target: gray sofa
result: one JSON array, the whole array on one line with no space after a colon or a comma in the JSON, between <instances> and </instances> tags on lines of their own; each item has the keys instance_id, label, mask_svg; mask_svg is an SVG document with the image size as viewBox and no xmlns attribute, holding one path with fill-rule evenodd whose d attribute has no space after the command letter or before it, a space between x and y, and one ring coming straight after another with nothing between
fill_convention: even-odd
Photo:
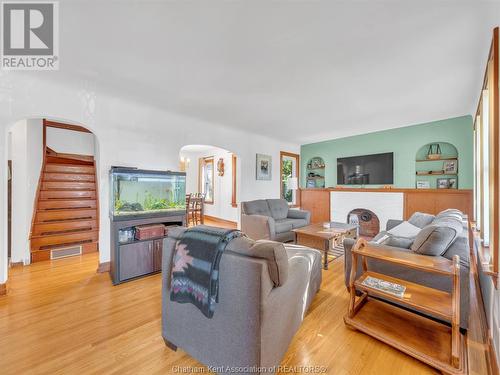
<instances>
[{"instance_id":1,"label":"gray sofa","mask_svg":"<svg viewBox=\"0 0 500 375\"><path fill-rule=\"evenodd\" d=\"M469 310L469 268L470 254L467 217L457 210L446 210L435 216L427 214L416 213L407 221L421 229L415 237L406 237L391 235L391 231L396 231L398 225L403 222L399 220L388 220L386 231L381 232L369 243L374 246L394 249L403 252L414 252L426 256L441 256L451 260L455 254L460 256L460 327L465 330L468 324ZM445 291L451 292L452 283L450 278L407 268L378 260L368 259L368 268L379 273L417 283ZM345 255L345 283L348 287L352 260L351 250L356 241L347 237L344 241ZM361 262L358 262L358 277L361 273ZM383 242L377 245L377 241Z\"/></svg>"},{"instance_id":2,"label":"gray sofa","mask_svg":"<svg viewBox=\"0 0 500 375\"><path fill-rule=\"evenodd\" d=\"M228 244L220 262L219 281L219 299L212 319L207 319L193 304L181 304L170 301L169 281L174 245L186 228L169 229L168 236L163 242L162 305L162 335L167 345L173 349L180 348L202 363L208 366L257 366L270 367L279 365L295 333L298 329L310 304L321 284L321 254L316 250L298 246L268 241L254 241L246 237L236 238Z\"/></svg>"},{"instance_id":3,"label":"gray sofa","mask_svg":"<svg viewBox=\"0 0 500 375\"><path fill-rule=\"evenodd\" d=\"M242 202L241 211L241 230L254 240L265 239L282 242L295 241L295 235L291 230L309 225L310 221L310 212L301 210L290 209L287 201L283 199L268 199L264 200L258 200Z\"/></svg>"}]
</instances>

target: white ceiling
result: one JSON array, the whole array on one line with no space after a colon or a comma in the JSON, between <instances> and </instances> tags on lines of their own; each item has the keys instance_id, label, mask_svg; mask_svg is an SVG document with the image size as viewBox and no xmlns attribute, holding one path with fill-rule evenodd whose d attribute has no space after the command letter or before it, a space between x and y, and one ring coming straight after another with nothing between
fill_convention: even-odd
<instances>
[{"instance_id":1,"label":"white ceiling","mask_svg":"<svg viewBox=\"0 0 500 375\"><path fill-rule=\"evenodd\" d=\"M215 147L217 146L205 145L186 145L181 148L180 152L181 154L186 153L200 153L223 152L227 152L227 151L221 148Z\"/></svg>"},{"instance_id":2,"label":"white ceiling","mask_svg":"<svg viewBox=\"0 0 500 375\"><path fill-rule=\"evenodd\" d=\"M493 27L500 24L500 1L395 0L391 1L207 1L101 1L60 1L60 72L49 77L67 81L84 78L94 80L98 88L158 106L173 112L294 142L302 143L408 125L474 113Z\"/></svg>"}]
</instances>

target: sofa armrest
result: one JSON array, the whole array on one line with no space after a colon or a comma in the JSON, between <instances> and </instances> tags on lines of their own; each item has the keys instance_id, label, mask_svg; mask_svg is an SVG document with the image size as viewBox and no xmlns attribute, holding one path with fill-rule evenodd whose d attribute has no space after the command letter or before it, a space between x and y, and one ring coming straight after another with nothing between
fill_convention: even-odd
<instances>
[{"instance_id":1,"label":"sofa armrest","mask_svg":"<svg viewBox=\"0 0 500 375\"><path fill-rule=\"evenodd\" d=\"M310 222L311 214L309 211L303 210L290 209L288 212L287 218L294 219L302 219L306 220L309 225Z\"/></svg>"},{"instance_id":2,"label":"sofa armrest","mask_svg":"<svg viewBox=\"0 0 500 375\"><path fill-rule=\"evenodd\" d=\"M403 220L391 219L390 218L387 222L386 227L386 231L388 231L395 227L403 222Z\"/></svg>"},{"instance_id":3,"label":"sofa armrest","mask_svg":"<svg viewBox=\"0 0 500 375\"><path fill-rule=\"evenodd\" d=\"M249 215L241 214L241 230L249 237L255 240L265 239L272 240L275 236L275 220L271 217L260 215Z\"/></svg>"}]
</instances>

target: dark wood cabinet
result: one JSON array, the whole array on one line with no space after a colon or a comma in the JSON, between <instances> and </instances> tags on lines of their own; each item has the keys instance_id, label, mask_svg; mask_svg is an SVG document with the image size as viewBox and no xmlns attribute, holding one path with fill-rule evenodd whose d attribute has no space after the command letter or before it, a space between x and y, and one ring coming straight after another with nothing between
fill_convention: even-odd
<instances>
[{"instance_id":1,"label":"dark wood cabinet","mask_svg":"<svg viewBox=\"0 0 500 375\"><path fill-rule=\"evenodd\" d=\"M119 255L120 267L120 281L129 279L153 272L153 262L154 258L153 247L153 241L144 241L135 243L120 245Z\"/></svg>"},{"instance_id":2,"label":"dark wood cabinet","mask_svg":"<svg viewBox=\"0 0 500 375\"><path fill-rule=\"evenodd\" d=\"M162 258L163 244L163 240L154 240L153 243L153 261L152 265L153 269L153 272L156 272L161 271L162 265Z\"/></svg>"},{"instance_id":3,"label":"dark wood cabinet","mask_svg":"<svg viewBox=\"0 0 500 375\"><path fill-rule=\"evenodd\" d=\"M185 216L184 212L180 212L176 215L172 215L159 217L139 218L128 220L111 220L111 229L112 233L111 240L111 275L114 285L130 280L155 273L160 272L162 267L163 237L159 238L139 240L135 239L127 243L119 243L119 232L121 229L130 228L141 225L155 224L172 225L185 225Z\"/></svg>"}]
</instances>

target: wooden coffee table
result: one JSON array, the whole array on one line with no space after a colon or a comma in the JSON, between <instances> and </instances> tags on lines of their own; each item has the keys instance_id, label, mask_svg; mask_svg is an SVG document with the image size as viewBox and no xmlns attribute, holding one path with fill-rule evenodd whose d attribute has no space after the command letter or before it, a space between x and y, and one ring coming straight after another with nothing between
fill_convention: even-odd
<instances>
[{"instance_id":1,"label":"wooden coffee table","mask_svg":"<svg viewBox=\"0 0 500 375\"><path fill-rule=\"evenodd\" d=\"M357 226L343 223L331 222L331 228L324 228L322 223L312 224L305 227L294 229L296 240L296 244L311 247L319 250L324 253L324 257L323 266L326 271L329 263L328 258L328 254L333 245L341 243L344 238L357 238Z\"/></svg>"}]
</instances>

